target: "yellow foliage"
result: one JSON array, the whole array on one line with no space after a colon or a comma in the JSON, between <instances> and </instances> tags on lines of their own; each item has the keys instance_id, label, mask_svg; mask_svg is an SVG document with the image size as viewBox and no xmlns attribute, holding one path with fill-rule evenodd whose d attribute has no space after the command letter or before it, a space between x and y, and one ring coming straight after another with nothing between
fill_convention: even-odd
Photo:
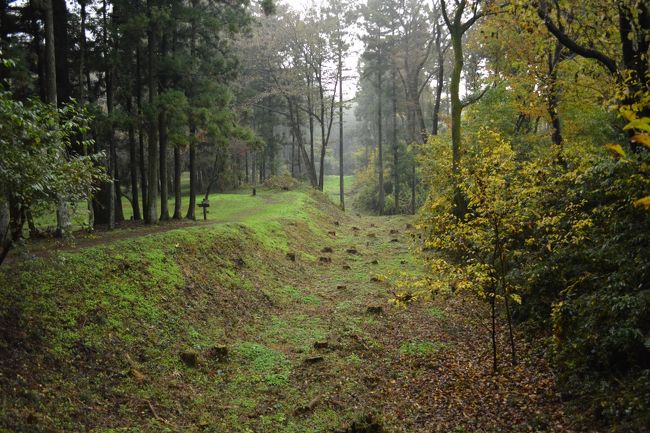
<instances>
[{"instance_id":1,"label":"yellow foliage","mask_svg":"<svg viewBox=\"0 0 650 433\"><path fill-rule=\"evenodd\" d=\"M647 196L640 199L634 201L634 206L639 207L644 207L646 211L647 210L650 210L650 196Z\"/></svg>"},{"instance_id":2,"label":"yellow foliage","mask_svg":"<svg viewBox=\"0 0 650 433\"><path fill-rule=\"evenodd\" d=\"M611 144L606 144L606 147L610 150L614 157L621 158L625 158L626 154L621 145L619 144L609 143Z\"/></svg>"},{"instance_id":3,"label":"yellow foliage","mask_svg":"<svg viewBox=\"0 0 650 433\"><path fill-rule=\"evenodd\" d=\"M435 292L448 292L469 290L485 300L494 296L498 286L504 294L509 292L509 298L516 302L519 298L516 294L516 287L502 277L509 263L516 253L510 249L509 240L518 235L535 220L536 216L527 209L533 209L526 205L525 197L531 193L533 185L523 182L522 172L532 179L537 178L538 166L519 162L509 142L498 133L488 129L482 129L476 134L477 142L464 158L465 164L460 170L459 185L469 204L470 212L464 219L457 219L452 213L453 191L450 173L451 167L442 162L429 164L432 169L431 179L435 179L427 204L422 212L421 226L426 233L425 248L445 252L445 258L438 257L431 259L431 273L435 276L429 288ZM429 141L431 156L438 153L435 149L441 142L440 138Z\"/></svg>"},{"instance_id":4,"label":"yellow foliage","mask_svg":"<svg viewBox=\"0 0 650 433\"><path fill-rule=\"evenodd\" d=\"M639 133L631 137L631 141L638 143L650 149L650 135L648 134Z\"/></svg>"},{"instance_id":5,"label":"yellow foliage","mask_svg":"<svg viewBox=\"0 0 650 433\"><path fill-rule=\"evenodd\" d=\"M644 118L637 118L630 121L624 128L624 130L631 130L629 129L639 130L647 132L650 132L650 118L646 117L642 117Z\"/></svg>"},{"instance_id":6,"label":"yellow foliage","mask_svg":"<svg viewBox=\"0 0 650 433\"><path fill-rule=\"evenodd\" d=\"M650 150L650 117L640 116L638 114L650 107L650 92L640 90L637 101L628 105L623 105L619 107L619 114L628 121L623 130L633 131L634 135L629 139L633 143L640 144ZM645 161L637 159L639 176L632 176L631 179L637 179L642 182L647 179L648 163ZM625 158L625 152L619 144L608 144L607 146L616 158ZM646 210L650 210L650 195L636 200L632 202L635 207L642 207Z\"/></svg>"}]
</instances>

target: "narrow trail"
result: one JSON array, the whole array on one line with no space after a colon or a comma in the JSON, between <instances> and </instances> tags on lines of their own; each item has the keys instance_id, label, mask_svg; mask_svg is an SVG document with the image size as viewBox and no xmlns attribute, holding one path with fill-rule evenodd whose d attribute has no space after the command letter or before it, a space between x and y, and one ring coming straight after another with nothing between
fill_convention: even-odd
<instances>
[{"instance_id":1,"label":"narrow trail","mask_svg":"<svg viewBox=\"0 0 650 433\"><path fill-rule=\"evenodd\" d=\"M272 321L256 328L265 344L284 352L292 364L292 383L303 397L303 404L295 413L305 417L324 407L339 415L354 412L357 422L343 424L339 432L451 432L570 431L559 401L553 393L553 377L540 358L523 348L522 363L494 377L491 372L487 318L480 313L482 306L469 299L438 298L431 302L412 302L406 307L394 307L390 301L396 294L395 285L401 280L425 277L425 265L414 257L409 250L411 237L416 235L410 217L354 217L348 215L328 228L328 241L313 247L313 254L318 258L317 265L305 266L297 265L293 285L300 288L304 298L309 300L279 311ZM317 336L307 353L291 344L292 340L304 335ZM290 329L274 332L277 323L288 324ZM252 416L259 416L259 405Z\"/></svg>"}]
</instances>

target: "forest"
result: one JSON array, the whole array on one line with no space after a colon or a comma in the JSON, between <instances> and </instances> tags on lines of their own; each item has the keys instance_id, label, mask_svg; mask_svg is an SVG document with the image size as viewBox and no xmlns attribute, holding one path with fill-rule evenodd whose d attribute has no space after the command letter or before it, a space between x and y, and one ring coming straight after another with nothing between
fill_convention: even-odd
<instances>
[{"instance_id":1,"label":"forest","mask_svg":"<svg viewBox=\"0 0 650 433\"><path fill-rule=\"evenodd\" d=\"M650 6L646 0L111 0L0 0L0 432L385 432L649 432L650 420Z\"/></svg>"}]
</instances>

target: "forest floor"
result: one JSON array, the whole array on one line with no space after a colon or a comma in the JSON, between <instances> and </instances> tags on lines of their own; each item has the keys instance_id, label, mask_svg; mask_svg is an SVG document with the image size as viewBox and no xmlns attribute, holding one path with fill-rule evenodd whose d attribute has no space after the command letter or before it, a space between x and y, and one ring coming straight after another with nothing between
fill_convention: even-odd
<instances>
[{"instance_id":1,"label":"forest floor","mask_svg":"<svg viewBox=\"0 0 650 433\"><path fill-rule=\"evenodd\" d=\"M492 375L487 312L482 304L467 297L446 294L396 307L390 300L406 294L426 276L426 265L412 251L417 232L410 217L371 217L341 212L320 194L306 191L277 192L265 190L244 200L252 205L232 213L234 224L203 224L113 241L16 263L0 277L0 432L90 431L95 432L469 432L560 432L573 431L554 390L554 380L541 351L519 339L520 363L509 367L505 339L500 339L501 372Z\"/></svg>"}]
</instances>

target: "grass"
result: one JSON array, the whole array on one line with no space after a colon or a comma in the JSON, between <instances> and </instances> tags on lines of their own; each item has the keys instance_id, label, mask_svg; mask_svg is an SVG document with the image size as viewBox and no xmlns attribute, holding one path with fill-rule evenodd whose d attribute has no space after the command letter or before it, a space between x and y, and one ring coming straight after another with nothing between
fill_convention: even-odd
<instances>
[{"instance_id":1,"label":"grass","mask_svg":"<svg viewBox=\"0 0 650 433\"><path fill-rule=\"evenodd\" d=\"M424 356L436 353L448 346L444 343L440 342L422 341L415 340L403 343L400 348L400 354L408 356Z\"/></svg>"},{"instance_id":2,"label":"grass","mask_svg":"<svg viewBox=\"0 0 650 433\"><path fill-rule=\"evenodd\" d=\"M281 386L287 384L290 371L290 365L283 353L260 344L251 342L242 342L236 346L234 350L235 354L243 359L243 365L249 367L244 369L245 373L240 375L235 381L245 383L252 380L264 380L268 385Z\"/></svg>"},{"instance_id":3,"label":"grass","mask_svg":"<svg viewBox=\"0 0 650 433\"><path fill-rule=\"evenodd\" d=\"M338 175L326 175L325 178L323 191L330 199L334 203L338 205L340 201L340 179ZM345 175L344 178L344 190L345 198L348 202L351 195L351 190L354 182L355 176L353 175Z\"/></svg>"},{"instance_id":4,"label":"grass","mask_svg":"<svg viewBox=\"0 0 650 433\"><path fill-rule=\"evenodd\" d=\"M319 305L320 301L317 297L313 295L305 294L300 290L290 286L282 287L274 291L275 298L282 302L289 303L302 303L314 305Z\"/></svg>"},{"instance_id":5,"label":"grass","mask_svg":"<svg viewBox=\"0 0 650 433\"><path fill-rule=\"evenodd\" d=\"M256 204L247 198L252 194L249 190L225 193L216 193L208 195L211 205L208 209L207 220L212 221L230 217L235 214L249 210ZM54 229L56 225L56 213L53 205L40 209L35 209L35 224L42 229ZM74 229L81 229L87 225L88 215L86 202L79 202L71 205L71 218ZM189 173L183 173L181 180L181 202L182 216L185 217L189 204ZM122 207L125 221L133 219L133 208L130 201L126 197L122 197ZM168 198L168 205L170 216L174 213L175 198L171 191ZM196 219L203 219L202 208L196 207ZM202 201L204 193L200 191L197 195L197 204ZM158 195L157 214L160 215L160 198ZM142 214L142 204L140 200L140 209Z\"/></svg>"},{"instance_id":6,"label":"grass","mask_svg":"<svg viewBox=\"0 0 650 433\"><path fill-rule=\"evenodd\" d=\"M283 345L288 345L291 350L302 352L306 352L310 351L315 342L323 340L327 334L325 326L320 318L316 317L310 317L304 314L297 314L290 317L283 318L278 316L272 316L258 331L260 336L268 341L272 341L276 344Z\"/></svg>"},{"instance_id":7,"label":"grass","mask_svg":"<svg viewBox=\"0 0 650 433\"><path fill-rule=\"evenodd\" d=\"M211 194L209 197L211 205L208 212L207 219L212 220L216 219L212 215L217 208L217 215L221 215L221 207L224 207L226 211L233 212L237 209L230 209L229 205L234 204L236 205L246 201L237 196L248 196L249 192L234 192L236 193L216 194ZM36 211L35 223L38 228L45 229L54 229L56 225L55 207L51 206ZM83 228L87 225L88 219L87 205L84 201L71 206L71 219L74 230ZM133 209L130 202L124 197L122 203L124 218L127 222L133 218ZM184 194L181 198L182 208L182 217L185 217L189 203L189 196ZM174 200L173 198L168 201L171 218L174 210ZM196 212L196 219L203 219L202 209L197 207ZM160 200L158 200L157 210L157 214L160 215ZM197 202L201 202L203 196L197 197Z\"/></svg>"},{"instance_id":8,"label":"grass","mask_svg":"<svg viewBox=\"0 0 650 433\"><path fill-rule=\"evenodd\" d=\"M440 308L435 306L432 306L427 309L428 314L433 318L435 319L442 320L446 318L445 312L441 309Z\"/></svg>"},{"instance_id":9,"label":"grass","mask_svg":"<svg viewBox=\"0 0 650 433\"><path fill-rule=\"evenodd\" d=\"M359 417L357 397L371 393L364 378L370 374L366 352L391 353L376 335L384 320L364 314L368 298L385 297L385 289L369 280L378 269L367 265L370 250L379 253L382 272L401 270L397 249L383 248L390 238L365 246L366 238L355 237L345 226L347 218L319 194L303 189L282 192L261 189L254 198L248 192L213 195L210 220L221 224L188 226L12 264L11 272L0 271L0 352L14 354L11 366L0 362L0 431L55 431L123 431L146 432L171 431L206 432L331 432ZM333 246L333 263L324 265L315 263L323 246ZM229 348L227 360L215 359L210 350L219 345ZM190 351L198 356L197 366L187 365L179 354ZM348 257L344 250L355 244L365 255ZM329 395L343 400L339 407L328 401ZM404 350L425 352L428 346L422 345ZM298 254L295 263L286 259L288 251ZM354 269L343 272L341 263L349 263ZM331 230L339 231L335 238L326 233Z\"/></svg>"},{"instance_id":10,"label":"grass","mask_svg":"<svg viewBox=\"0 0 650 433\"><path fill-rule=\"evenodd\" d=\"M209 195L210 206L207 215L207 221L231 221L251 213L257 214L260 208L266 209L268 204L252 199L250 190L225 193L215 193ZM56 226L56 213L53 205L44 208L34 209L35 223L38 228L45 230L54 230ZM74 231L87 226L88 219L87 202L72 203L71 210L71 219ZM324 192L334 204L339 204L339 177L335 175L325 176ZM181 215L185 217L189 204L189 173L183 173L181 180ZM123 196L122 203L124 218L127 222L133 218L133 209L129 200ZM350 192L354 181L355 175L344 176L346 200L350 201ZM173 214L175 202L174 195L170 193L168 204L170 216ZM203 210L197 207L196 212L196 219L203 220ZM264 188L258 188L258 197L265 197ZM203 192L197 195L197 204L203 200ZM157 214L160 215L160 197L158 197ZM278 210L276 205L276 209L267 209L270 213Z\"/></svg>"}]
</instances>

